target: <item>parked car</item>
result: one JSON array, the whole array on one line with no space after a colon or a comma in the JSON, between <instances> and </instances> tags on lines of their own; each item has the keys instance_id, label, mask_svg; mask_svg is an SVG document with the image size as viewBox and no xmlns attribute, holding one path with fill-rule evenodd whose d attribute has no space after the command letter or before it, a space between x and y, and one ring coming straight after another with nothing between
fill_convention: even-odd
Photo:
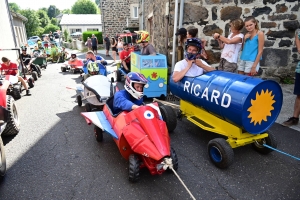
<instances>
[{"instance_id":1,"label":"parked car","mask_svg":"<svg viewBox=\"0 0 300 200\"><path fill-rule=\"evenodd\" d=\"M42 39L38 36L33 36L28 39L34 42L37 43L38 40L40 40Z\"/></svg>"},{"instance_id":2,"label":"parked car","mask_svg":"<svg viewBox=\"0 0 300 200\"><path fill-rule=\"evenodd\" d=\"M80 32L75 32L70 35L72 38L78 38L82 36L82 33Z\"/></svg>"}]
</instances>

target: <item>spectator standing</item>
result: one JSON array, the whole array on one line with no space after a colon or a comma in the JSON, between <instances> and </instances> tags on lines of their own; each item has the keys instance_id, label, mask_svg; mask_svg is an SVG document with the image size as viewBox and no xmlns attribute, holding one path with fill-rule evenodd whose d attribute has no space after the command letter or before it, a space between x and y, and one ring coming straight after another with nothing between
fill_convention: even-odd
<instances>
[{"instance_id":1,"label":"spectator standing","mask_svg":"<svg viewBox=\"0 0 300 200\"><path fill-rule=\"evenodd\" d=\"M98 41L94 34L92 34L91 42L92 44L92 50L96 55L97 53L97 49Z\"/></svg>"},{"instance_id":2,"label":"spectator standing","mask_svg":"<svg viewBox=\"0 0 300 200\"><path fill-rule=\"evenodd\" d=\"M118 38L117 50L118 48L118 53L120 53L123 49L123 42L121 37Z\"/></svg>"},{"instance_id":3,"label":"spectator standing","mask_svg":"<svg viewBox=\"0 0 300 200\"><path fill-rule=\"evenodd\" d=\"M88 51L92 50L92 41L90 37L88 37L87 40L86 45L87 43Z\"/></svg>"},{"instance_id":4,"label":"spectator standing","mask_svg":"<svg viewBox=\"0 0 300 200\"><path fill-rule=\"evenodd\" d=\"M50 30L49 35L49 37L48 35L50 42L50 43L54 43L54 36Z\"/></svg>"},{"instance_id":5,"label":"spectator standing","mask_svg":"<svg viewBox=\"0 0 300 200\"><path fill-rule=\"evenodd\" d=\"M104 41L106 52L106 56L111 56L109 55L110 45L110 41L109 36L107 33L106 36L103 41Z\"/></svg>"},{"instance_id":6,"label":"spectator standing","mask_svg":"<svg viewBox=\"0 0 300 200\"><path fill-rule=\"evenodd\" d=\"M178 41L180 46L183 48L185 43L187 39L187 30L185 28L181 28L174 34L177 36L179 36Z\"/></svg>"},{"instance_id":7,"label":"spectator standing","mask_svg":"<svg viewBox=\"0 0 300 200\"><path fill-rule=\"evenodd\" d=\"M294 104L294 109L293 116L291 117L286 121L282 123L283 126L287 126L288 127L293 125L297 125L299 123L300 107L300 61L299 61L296 67L295 74L294 93L296 96L296 98ZM295 42L297 49L297 50L300 55L300 29L296 30L295 38Z\"/></svg>"},{"instance_id":8,"label":"spectator standing","mask_svg":"<svg viewBox=\"0 0 300 200\"><path fill-rule=\"evenodd\" d=\"M227 38L223 36L218 33L214 33L213 37L217 40L221 49L223 49L221 56L221 60L218 69L224 71L235 73L237 69L237 63L239 52L242 46L244 35L240 32L241 30L244 26L244 22L240 19L234 19L236 20L231 20L230 24L230 28L231 32Z\"/></svg>"},{"instance_id":9,"label":"spectator standing","mask_svg":"<svg viewBox=\"0 0 300 200\"><path fill-rule=\"evenodd\" d=\"M259 69L260 65L259 63L262 58L263 49L264 45L264 33L261 31L259 31L258 23L256 19L252 16L248 16L244 21L245 27L248 32L246 34L244 38L244 40L242 52L239 63L238 64L238 73L241 74L252 75L256 75Z\"/></svg>"},{"instance_id":10,"label":"spectator standing","mask_svg":"<svg viewBox=\"0 0 300 200\"><path fill-rule=\"evenodd\" d=\"M190 38L197 38L198 30L197 28L192 28L188 30L187 31L187 39ZM203 59L207 59L207 55L205 49L205 48L207 41L204 39L200 39L201 41L202 51L201 49L200 57L205 58Z\"/></svg>"},{"instance_id":11,"label":"spectator standing","mask_svg":"<svg viewBox=\"0 0 300 200\"><path fill-rule=\"evenodd\" d=\"M113 36L112 39L112 57L114 60L114 62L116 62L116 58L117 46L117 42Z\"/></svg>"}]
</instances>

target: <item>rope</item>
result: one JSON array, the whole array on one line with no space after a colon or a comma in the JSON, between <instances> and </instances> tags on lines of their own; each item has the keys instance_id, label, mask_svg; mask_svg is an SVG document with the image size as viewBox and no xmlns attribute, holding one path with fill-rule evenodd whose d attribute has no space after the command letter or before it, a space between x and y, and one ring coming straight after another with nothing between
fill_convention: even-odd
<instances>
[{"instance_id":1,"label":"rope","mask_svg":"<svg viewBox=\"0 0 300 200\"><path fill-rule=\"evenodd\" d=\"M300 160L300 158L294 156L279 150L272 147L268 145L264 144L262 145L264 146L278 152L293 158L297 160Z\"/></svg>"},{"instance_id":2,"label":"rope","mask_svg":"<svg viewBox=\"0 0 300 200\"><path fill-rule=\"evenodd\" d=\"M170 158L165 158L163 162L160 164L163 164L163 169L166 170L168 168L172 170L179 180L186 190L190 195L190 197L194 200L196 200L196 198L195 198L187 187L179 176L173 168L172 159Z\"/></svg>"}]
</instances>

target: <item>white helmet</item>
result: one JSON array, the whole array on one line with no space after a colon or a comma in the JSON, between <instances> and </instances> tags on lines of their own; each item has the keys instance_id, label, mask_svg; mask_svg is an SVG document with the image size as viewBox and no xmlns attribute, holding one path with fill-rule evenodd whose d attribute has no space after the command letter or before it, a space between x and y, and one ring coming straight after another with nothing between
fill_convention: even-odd
<instances>
[{"instance_id":1,"label":"white helmet","mask_svg":"<svg viewBox=\"0 0 300 200\"><path fill-rule=\"evenodd\" d=\"M135 98L139 100L140 99L144 96L143 93L143 91L141 92L136 91L136 90L133 85L134 83L138 83L146 85L148 82L148 80L143 76L145 75L135 72L131 72L127 74L127 77L125 81L125 89Z\"/></svg>"}]
</instances>

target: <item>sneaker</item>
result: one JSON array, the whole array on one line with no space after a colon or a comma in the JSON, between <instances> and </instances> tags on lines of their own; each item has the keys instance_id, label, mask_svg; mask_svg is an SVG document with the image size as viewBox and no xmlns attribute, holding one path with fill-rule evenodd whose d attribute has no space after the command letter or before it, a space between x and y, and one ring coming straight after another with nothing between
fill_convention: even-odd
<instances>
[{"instance_id":1,"label":"sneaker","mask_svg":"<svg viewBox=\"0 0 300 200\"><path fill-rule=\"evenodd\" d=\"M26 96L31 96L30 91L28 90L26 90Z\"/></svg>"},{"instance_id":2,"label":"sneaker","mask_svg":"<svg viewBox=\"0 0 300 200\"><path fill-rule=\"evenodd\" d=\"M299 121L299 118L291 117L290 117L287 121L283 122L282 125L288 127L295 125L297 125Z\"/></svg>"}]
</instances>

